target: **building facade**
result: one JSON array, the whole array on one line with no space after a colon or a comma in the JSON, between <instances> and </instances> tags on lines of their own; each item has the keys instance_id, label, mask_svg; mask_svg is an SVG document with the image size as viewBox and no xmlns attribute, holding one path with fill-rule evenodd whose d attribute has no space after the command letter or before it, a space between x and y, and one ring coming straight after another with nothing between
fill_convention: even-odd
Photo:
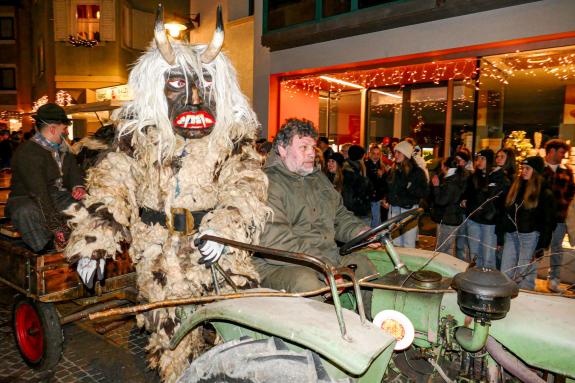
<instances>
[{"instance_id":1,"label":"building facade","mask_svg":"<svg viewBox=\"0 0 575 383\"><path fill-rule=\"evenodd\" d=\"M503 139L512 135L517 138L523 134L536 146L549 137L557 136L575 140L575 68L572 61L575 56L575 20L570 15L575 14L575 2L568 0L512 1L422 0L386 1L366 0L330 1L316 0L275 2L266 0L257 0L255 4L254 105L267 137L272 138L285 117L302 117L312 120L333 143L356 142L364 145L381 141L384 136L400 137L414 136L422 147L436 155L449 155L461 144L473 149L500 146Z\"/></svg>"},{"instance_id":2,"label":"building facade","mask_svg":"<svg viewBox=\"0 0 575 383\"><path fill-rule=\"evenodd\" d=\"M27 1L2 1L0 6L0 124L3 129L7 128L13 131L20 129L22 122L21 112L30 109L32 104L31 91L31 78L29 74L31 70L31 65L29 60L31 53L28 43L30 37L28 26L30 21L27 9Z\"/></svg>"}]
</instances>

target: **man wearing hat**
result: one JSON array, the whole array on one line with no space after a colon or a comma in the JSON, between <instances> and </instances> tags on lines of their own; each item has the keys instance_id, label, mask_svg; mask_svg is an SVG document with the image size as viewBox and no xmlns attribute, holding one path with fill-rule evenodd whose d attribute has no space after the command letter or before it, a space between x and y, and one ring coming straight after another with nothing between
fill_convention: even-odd
<instances>
[{"instance_id":1,"label":"man wearing hat","mask_svg":"<svg viewBox=\"0 0 575 383\"><path fill-rule=\"evenodd\" d=\"M20 145L14 154L12 161L11 193L7 202L7 213L15 227L20 231L24 243L36 252L48 251L53 248L52 238L62 245L65 241L66 224L61 212L75 201L83 199L86 193L83 184L83 175L73 155L67 151L67 145L63 142L71 122L61 107L55 104L49 103L40 107L34 116L37 133L28 141Z\"/></svg>"}]
</instances>

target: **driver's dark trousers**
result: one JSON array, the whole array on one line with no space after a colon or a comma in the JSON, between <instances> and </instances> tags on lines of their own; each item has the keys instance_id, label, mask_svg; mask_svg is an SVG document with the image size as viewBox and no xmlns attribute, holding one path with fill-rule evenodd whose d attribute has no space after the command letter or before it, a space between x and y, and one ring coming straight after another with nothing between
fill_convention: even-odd
<instances>
[{"instance_id":1,"label":"driver's dark trousers","mask_svg":"<svg viewBox=\"0 0 575 383\"><path fill-rule=\"evenodd\" d=\"M257 263L257 269L260 275L261 282L261 286L278 290L284 290L288 292L305 292L320 289L327 286L326 277L324 274L310 267L300 265L286 264L273 264L261 259ZM357 280L370 275L376 274L377 270L371 261L364 254L350 254L352 255L341 256L338 266L347 266L353 264L358 265L355 272ZM362 288L362 296L367 318L371 320L371 305L372 291L369 289ZM318 295L310 298L323 301L323 295Z\"/></svg>"},{"instance_id":2,"label":"driver's dark trousers","mask_svg":"<svg viewBox=\"0 0 575 383\"><path fill-rule=\"evenodd\" d=\"M6 210L8 215L16 229L21 233L23 242L34 251L37 252L43 249L53 237L53 233L48 227L49 222L46 221L46 217L38 201L27 196L19 196L13 197L11 196L7 202ZM50 190L50 196L55 208L59 211L63 211L73 203L78 201L73 199L70 192L66 190Z\"/></svg>"}]
</instances>

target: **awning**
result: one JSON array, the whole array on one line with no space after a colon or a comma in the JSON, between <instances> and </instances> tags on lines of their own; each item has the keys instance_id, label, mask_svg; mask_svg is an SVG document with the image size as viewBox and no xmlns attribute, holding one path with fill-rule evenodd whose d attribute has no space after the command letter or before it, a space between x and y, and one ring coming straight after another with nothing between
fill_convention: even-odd
<instances>
[{"instance_id":1,"label":"awning","mask_svg":"<svg viewBox=\"0 0 575 383\"><path fill-rule=\"evenodd\" d=\"M89 103L81 104L66 106L64 108L66 114L70 114L90 112L109 111L113 110L122 106L126 101L110 100L106 101L95 102Z\"/></svg>"}]
</instances>

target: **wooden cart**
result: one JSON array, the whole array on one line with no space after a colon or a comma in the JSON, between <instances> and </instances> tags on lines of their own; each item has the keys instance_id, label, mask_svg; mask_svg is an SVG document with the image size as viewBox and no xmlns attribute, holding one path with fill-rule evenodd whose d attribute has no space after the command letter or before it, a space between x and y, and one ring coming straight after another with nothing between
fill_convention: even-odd
<instances>
[{"instance_id":1,"label":"wooden cart","mask_svg":"<svg viewBox=\"0 0 575 383\"><path fill-rule=\"evenodd\" d=\"M106 262L104 283L97 282L93 290L88 290L82 283L74 267L67 263L62 253L58 252L39 255L23 247L18 239L10 237L10 228L3 225L0 230L0 281L18 292L13 311L13 326L15 337L20 353L27 364L36 369L46 370L51 369L59 362L63 349L63 338L62 325L85 318L90 313L105 309L126 305L136 301L137 296L136 283L136 274L126 251L117 255L116 260ZM78 310L66 315L61 315L55 306L59 302L73 302L78 306Z\"/></svg>"}]
</instances>

